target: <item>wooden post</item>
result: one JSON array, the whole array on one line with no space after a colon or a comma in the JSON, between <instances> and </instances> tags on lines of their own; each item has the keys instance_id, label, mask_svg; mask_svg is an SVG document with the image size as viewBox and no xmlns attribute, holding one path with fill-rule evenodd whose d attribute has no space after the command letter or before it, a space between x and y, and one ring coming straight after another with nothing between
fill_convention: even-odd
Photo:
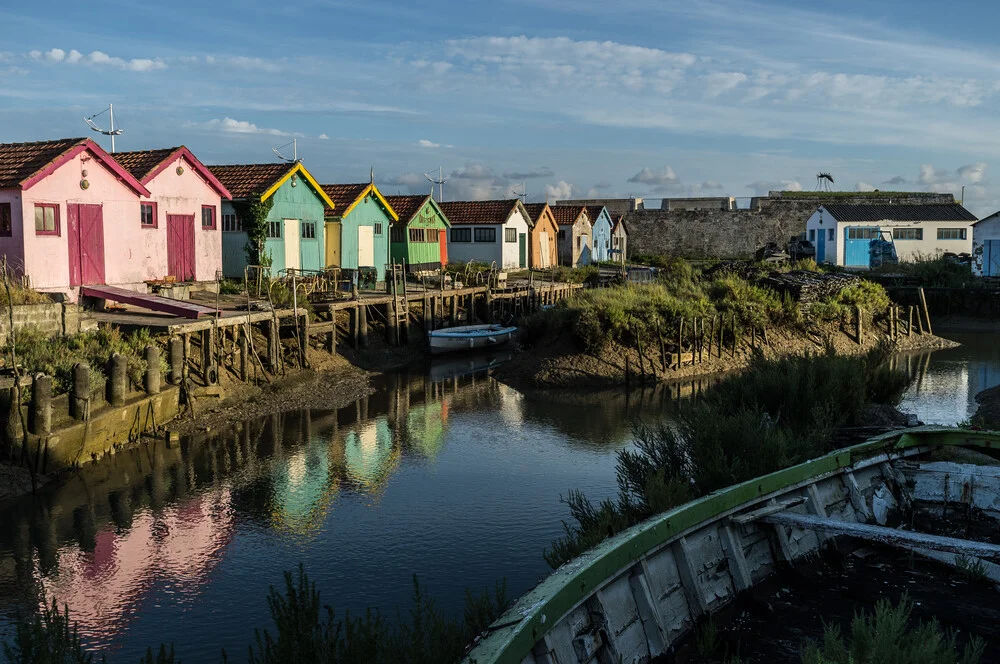
<instances>
[{"instance_id":1,"label":"wooden post","mask_svg":"<svg viewBox=\"0 0 1000 664\"><path fill-rule=\"evenodd\" d=\"M683 338L684 318L681 316L678 326L677 343L678 347L678 351L676 368L680 369L682 365L682 354Z\"/></svg>"},{"instance_id":2,"label":"wooden post","mask_svg":"<svg viewBox=\"0 0 1000 664\"><path fill-rule=\"evenodd\" d=\"M184 344L183 340L177 337L172 337L168 343L168 347L170 370L170 382L174 385L180 385L183 378L185 365L184 360Z\"/></svg>"},{"instance_id":3,"label":"wooden post","mask_svg":"<svg viewBox=\"0 0 1000 664\"><path fill-rule=\"evenodd\" d=\"M188 367L191 360L191 345L190 340L191 334L186 332L183 336L183 348L184 372L185 377L188 372Z\"/></svg>"},{"instance_id":4,"label":"wooden post","mask_svg":"<svg viewBox=\"0 0 1000 664\"><path fill-rule=\"evenodd\" d=\"M731 356L735 358L737 349L739 342L739 336L737 328L736 313L732 313L732 328L733 336L732 351Z\"/></svg>"},{"instance_id":5,"label":"wooden post","mask_svg":"<svg viewBox=\"0 0 1000 664\"><path fill-rule=\"evenodd\" d=\"M393 296L391 302L386 304L387 334L387 343L391 346L399 346L398 321L397 299Z\"/></svg>"},{"instance_id":6,"label":"wooden post","mask_svg":"<svg viewBox=\"0 0 1000 664\"><path fill-rule=\"evenodd\" d=\"M923 335L924 333L923 317L918 309L916 317L917 321L918 327L917 325L918 334Z\"/></svg>"},{"instance_id":7,"label":"wooden post","mask_svg":"<svg viewBox=\"0 0 1000 664\"><path fill-rule=\"evenodd\" d=\"M458 295L454 293L451 297L450 308L450 324L452 327L457 326L458 322Z\"/></svg>"},{"instance_id":8,"label":"wooden post","mask_svg":"<svg viewBox=\"0 0 1000 664\"><path fill-rule=\"evenodd\" d=\"M493 323L493 298L491 290L488 286L485 293L485 322L491 324Z\"/></svg>"},{"instance_id":9,"label":"wooden post","mask_svg":"<svg viewBox=\"0 0 1000 664\"><path fill-rule=\"evenodd\" d=\"M70 406L71 414L74 419L81 420L89 419L90 389L90 369L88 364L84 362L78 362L73 366L72 375L72 385L70 397Z\"/></svg>"},{"instance_id":10,"label":"wooden post","mask_svg":"<svg viewBox=\"0 0 1000 664\"><path fill-rule=\"evenodd\" d=\"M52 409L51 402L52 378L40 373L34 376L32 384L30 430L34 435L47 436L51 431Z\"/></svg>"},{"instance_id":11,"label":"wooden post","mask_svg":"<svg viewBox=\"0 0 1000 664\"><path fill-rule=\"evenodd\" d=\"M114 406L118 406L124 403L127 392L128 385L127 380L127 362L125 358L118 353L114 353L111 357L108 363L108 381L107 388L108 402Z\"/></svg>"},{"instance_id":12,"label":"wooden post","mask_svg":"<svg viewBox=\"0 0 1000 664\"><path fill-rule=\"evenodd\" d=\"M656 330L660 348L660 362L662 369L664 372L668 369L665 343L659 320L656 321Z\"/></svg>"},{"instance_id":13,"label":"wooden post","mask_svg":"<svg viewBox=\"0 0 1000 664\"><path fill-rule=\"evenodd\" d=\"M300 360L299 362L300 368L304 368L308 366L308 360L307 353L309 345L310 323L308 310L302 315L302 324L300 340Z\"/></svg>"},{"instance_id":14,"label":"wooden post","mask_svg":"<svg viewBox=\"0 0 1000 664\"><path fill-rule=\"evenodd\" d=\"M929 311L923 287L919 287L919 295L922 307L924 317L926 324L927 333L932 335L933 334L931 322L929 315Z\"/></svg>"},{"instance_id":15,"label":"wooden post","mask_svg":"<svg viewBox=\"0 0 1000 664\"><path fill-rule=\"evenodd\" d=\"M908 308L908 320L906 332L906 336L911 336L912 332L913 324L913 317L914 309L911 304Z\"/></svg>"},{"instance_id":16,"label":"wooden post","mask_svg":"<svg viewBox=\"0 0 1000 664\"><path fill-rule=\"evenodd\" d=\"M699 318L698 341L698 360L699 364L703 362L704 339L705 333L705 318Z\"/></svg>"},{"instance_id":17,"label":"wooden post","mask_svg":"<svg viewBox=\"0 0 1000 664\"><path fill-rule=\"evenodd\" d=\"M248 327L241 327L241 332L239 336L240 370L240 377L243 382L248 382L249 378L249 348Z\"/></svg>"},{"instance_id":18,"label":"wooden post","mask_svg":"<svg viewBox=\"0 0 1000 664\"><path fill-rule=\"evenodd\" d=\"M145 353L144 358L146 362L146 369L144 377L144 387L147 394L158 394L160 391L161 375L160 370L160 355L159 348L154 345L150 345L145 348Z\"/></svg>"},{"instance_id":19,"label":"wooden post","mask_svg":"<svg viewBox=\"0 0 1000 664\"><path fill-rule=\"evenodd\" d=\"M721 359L723 352L724 330L724 317L720 315L718 322L718 332L717 355Z\"/></svg>"},{"instance_id":20,"label":"wooden post","mask_svg":"<svg viewBox=\"0 0 1000 664\"><path fill-rule=\"evenodd\" d=\"M329 313L330 327L327 338L327 344L328 352L332 355L336 355L337 339L336 312L331 306Z\"/></svg>"},{"instance_id":21,"label":"wooden post","mask_svg":"<svg viewBox=\"0 0 1000 664\"><path fill-rule=\"evenodd\" d=\"M202 376L205 377L209 368L213 362L212 344L213 340L212 329L208 328L201 332L201 367Z\"/></svg>"},{"instance_id":22,"label":"wooden post","mask_svg":"<svg viewBox=\"0 0 1000 664\"><path fill-rule=\"evenodd\" d=\"M707 337L707 344L706 353L710 359L712 355L712 349L714 337L715 329L715 322L716 324L715 316L713 316L710 323L709 331Z\"/></svg>"},{"instance_id":23,"label":"wooden post","mask_svg":"<svg viewBox=\"0 0 1000 664\"><path fill-rule=\"evenodd\" d=\"M434 327L433 315L431 309L431 298L424 294L422 311L423 325L425 332L433 331Z\"/></svg>"},{"instance_id":24,"label":"wooden post","mask_svg":"<svg viewBox=\"0 0 1000 664\"><path fill-rule=\"evenodd\" d=\"M856 340L859 345L863 345L864 341L863 316L863 312L860 306L856 304L855 308L856 328Z\"/></svg>"},{"instance_id":25,"label":"wooden post","mask_svg":"<svg viewBox=\"0 0 1000 664\"><path fill-rule=\"evenodd\" d=\"M691 344L692 352L691 365L694 366L697 360L697 323L698 319L693 317L691 321Z\"/></svg>"},{"instance_id":26,"label":"wooden post","mask_svg":"<svg viewBox=\"0 0 1000 664\"><path fill-rule=\"evenodd\" d=\"M358 347L365 350L368 346L368 338L367 305L359 305L357 308L358 334Z\"/></svg>"}]
</instances>

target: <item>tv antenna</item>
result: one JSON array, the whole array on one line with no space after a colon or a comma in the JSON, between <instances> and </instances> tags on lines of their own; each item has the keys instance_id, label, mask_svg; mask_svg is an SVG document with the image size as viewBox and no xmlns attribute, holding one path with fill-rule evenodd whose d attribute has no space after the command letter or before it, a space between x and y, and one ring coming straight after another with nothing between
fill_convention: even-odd
<instances>
[{"instance_id":1,"label":"tv antenna","mask_svg":"<svg viewBox=\"0 0 1000 664\"><path fill-rule=\"evenodd\" d=\"M519 192L515 187L511 186L510 191L515 197L522 199L522 203L526 203L526 184L523 180L521 184L521 189Z\"/></svg>"},{"instance_id":2,"label":"tv antenna","mask_svg":"<svg viewBox=\"0 0 1000 664\"><path fill-rule=\"evenodd\" d=\"M98 113L88 117L84 117L84 120L91 129L103 135L110 136L111 140L111 153L115 153L115 136L123 134L123 129L115 127L115 123L113 109L113 104L109 104L108 109L105 109ZM110 114L110 128L106 130L94 122L94 119L106 112Z\"/></svg>"},{"instance_id":3,"label":"tv antenna","mask_svg":"<svg viewBox=\"0 0 1000 664\"><path fill-rule=\"evenodd\" d=\"M819 172L816 177L816 191L822 191L829 192L833 190L834 180L833 176L827 172Z\"/></svg>"},{"instance_id":4,"label":"tv antenna","mask_svg":"<svg viewBox=\"0 0 1000 664\"><path fill-rule=\"evenodd\" d=\"M283 161L289 163L298 163L301 161L297 156L297 139L293 139L293 141L271 149L277 157ZM293 146L293 155L291 160L279 151L280 150L288 147L289 146Z\"/></svg>"},{"instance_id":5,"label":"tv antenna","mask_svg":"<svg viewBox=\"0 0 1000 664\"><path fill-rule=\"evenodd\" d=\"M439 165L439 172L438 177L436 180L429 174L425 172L424 174L427 179L432 183L431 192L433 195L433 185L437 183L439 190L439 195L438 202L443 202L443 184L447 182L447 180L443 178L443 169Z\"/></svg>"}]
</instances>

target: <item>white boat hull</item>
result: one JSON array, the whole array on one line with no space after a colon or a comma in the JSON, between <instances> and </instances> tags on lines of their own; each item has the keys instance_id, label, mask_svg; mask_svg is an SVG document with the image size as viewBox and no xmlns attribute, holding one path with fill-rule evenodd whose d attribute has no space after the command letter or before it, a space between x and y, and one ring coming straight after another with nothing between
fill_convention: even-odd
<instances>
[{"instance_id":1,"label":"white boat hull","mask_svg":"<svg viewBox=\"0 0 1000 664\"><path fill-rule=\"evenodd\" d=\"M491 348L507 344L513 337L516 332L516 328L496 325L473 325L441 329L433 331L428 334L431 353L437 354Z\"/></svg>"}]
</instances>

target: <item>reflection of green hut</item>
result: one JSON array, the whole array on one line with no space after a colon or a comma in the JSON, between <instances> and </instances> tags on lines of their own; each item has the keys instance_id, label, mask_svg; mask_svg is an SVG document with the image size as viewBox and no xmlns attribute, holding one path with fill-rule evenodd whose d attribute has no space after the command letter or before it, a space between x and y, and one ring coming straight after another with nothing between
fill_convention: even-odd
<instances>
[{"instance_id":1,"label":"reflection of green hut","mask_svg":"<svg viewBox=\"0 0 1000 664\"><path fill-rule=\"evenodd\" d=\"M433 460L443 448L448 425L447 420L447 409L442 401L428 403L418 406L412 406L406 418L406 430L410 448L418 451L428 459Z\"/></svg>"},{"instance_id":2,"label":"reflection of green hut","mask_svg":"<svg viewBox=\"0 0 1000 664\"><path fill-rule=\"evenodd\" d=\"M376 419L357 423L354 428L345 435L345 460L348 477L366 487L374 487L383 483L391 473L399 456L393 445L392 431L387 416L381 416Z\"/></svg>"},{"instance_id":3,"label":"reflection of green hut","mask_svg":"<svg viewBox=\"0 0 1000 664\"><path fill-rule=\"evenodd\" d=\"M308 447L298 451L284 460L274 473L274 518L278 524L295 531L307 531L322 520L338 489L337 479L332 476L330 461L325 454L320 453L322 448Z\"/></svg>"}]
</instances>

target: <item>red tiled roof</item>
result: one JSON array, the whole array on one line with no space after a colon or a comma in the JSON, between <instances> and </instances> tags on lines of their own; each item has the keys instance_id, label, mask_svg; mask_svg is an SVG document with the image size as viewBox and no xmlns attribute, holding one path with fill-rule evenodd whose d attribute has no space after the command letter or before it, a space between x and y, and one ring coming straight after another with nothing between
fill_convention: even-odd
<instances>
[{"instance_id":1,"label":"red tiled roof","mask_svg":"<svg viewBox=\"0 0 1000 664\"><path fill-rule=\"evenodd\" d=\"M533 204L525 204L524 206L529 216L533 222L536 222L542 214L547 205L546 203L535 203Z\"/></svg>"},{"instance_id":2,"label":"red tiled roof","mask_svg":"<svg viewBox=\"0 0 1000 664\"><path fill-rule=\"evenodd\" d=\"M452 225L497 225L505 223L519 202L519 199L507 199L505 200L468 201L456 201L439 203L439 206L448 218Z\"/></svg>"},{"instance_id":3,"label":"red tiled roof","mask_svg":"<svg viewBox=\"0 0 1000 664\"><path fill-rule=\"evenodd\" d=\"M120 165L137 179L141 181L163 161L181 147L177 147L140 151L117 152L111 155Z\"/></svg>"},{"instance_id":4,"label":"red tiled roof","mask_svg":"<svg viewBox=\"0 0 1000 664\"><path fill-rule=\"evenodd\" d=\"M207 167L229 192L234 199L249 198L252 194L261 195L288 173L297 164L283 163L262 164L214 165Z\"/></svg>"},{"instance_id":5,"label":"red tiled roof","mask_svg":"<svg viewBox=\"0 0 1000 664\"><path fill-rule=\"evenodd\" d=\"M55 140L21 143L0 144L0 188L16 187L53 162L70 149L86 143L87 138L68 138Z\"/></svg>"},{"instance_id":6,"label":"red tiled roof","mask_svg":"<svg viewBox=\"0 0 1000 664\"><path fill-rule=\"evenodd\" d=\"M400 222L404 224L408 223L412 218L423 206L429 197L429 195L397 195L385 197L389 204L397 214Z\"/></svg>"},{"instance_id":7,"label":"red tiled roof","mask_svg":"<svg viewBox=\"0 0 1000 664\"><path fill-rule=\"evenodd\" d=\"M600 215L601 211L605 209L605 206L599 205L588 205L584 207L586 207L591 224L594 224Z\"/></svg>"},{"instance_id":8,"label":"red tiled roof","mask_svg":"<svg viewBox=\"0 0 1000 664\"><path fill-rule=\"evenodd\" d=\"M581 206L549 206L557 224L561 226L572 226L576 221L585 208Z\"/></svg>"},{"instance_id":9,"label":"red tiled roof","mask_svg":"<svg viewBox=\"0 0 1000 664\"><path fill-rule=\"evenodd\" d=\"M336 206L334 214L340 215L358 199L370 183L362 183L358 184L324 184L320 186ZM325 212L331 213L329 209Z\"/></svg>"}]
</instances>

